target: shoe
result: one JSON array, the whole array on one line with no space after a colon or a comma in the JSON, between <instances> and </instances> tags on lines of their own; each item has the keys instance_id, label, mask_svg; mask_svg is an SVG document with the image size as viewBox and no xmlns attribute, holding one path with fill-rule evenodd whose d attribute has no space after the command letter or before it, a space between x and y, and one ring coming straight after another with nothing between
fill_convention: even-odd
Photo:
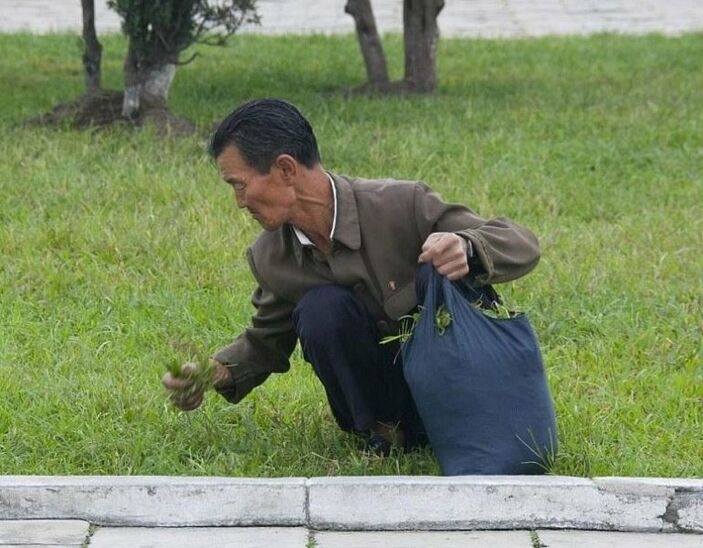
<instances>
[{"instance_id":1,"label":"shoe","mask_svg":"<svg viewBox=\"0 0 703 548\"><path fill-rule=\"evenodd\" d=\"M388 457L391 452L392 444L387 438L380 434L376 433L372 433L366 442L365 451L368 454L380 457Z\"/></svg>"}]
</instances>

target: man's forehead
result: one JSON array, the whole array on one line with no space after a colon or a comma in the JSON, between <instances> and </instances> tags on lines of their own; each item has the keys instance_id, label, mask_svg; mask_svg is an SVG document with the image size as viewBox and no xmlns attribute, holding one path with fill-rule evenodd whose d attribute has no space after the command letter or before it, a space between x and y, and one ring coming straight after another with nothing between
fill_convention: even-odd
<instances>
[{"instance_id":1,"label":"man's forehead","mask_svg":"<svg viewBox=\"0 0 703 548\"><path fill-rule=\"evenodd\" d=\"M246 162L237 148L233 145L229 145L223 149L223 150L216 160L221 175L229 174L234 175L234 174L252 169Z\"/></svg>"}]
</instances>

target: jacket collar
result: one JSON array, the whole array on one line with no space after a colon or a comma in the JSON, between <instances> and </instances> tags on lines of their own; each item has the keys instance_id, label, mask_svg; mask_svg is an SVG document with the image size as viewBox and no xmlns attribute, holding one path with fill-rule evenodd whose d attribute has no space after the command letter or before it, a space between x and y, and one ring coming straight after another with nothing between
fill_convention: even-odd
<instances>
[{"instance_id":1,"label":"jacket collar","mask_svg":"<svg viewBox=\"0 0 703 548\"><path fill-rule=\"evenodd\" d=\"M352 250L358 250L361 246L361 238L357 207L353 189L348 179L328 172L335 188L337 201L337 213L336 224L333 235L333 241L341 244ZM292 225L287 225L288 238L292 239L292 246L296 261L300 267L303 263L303 246L294 233Z\"/></svg>"},{"instance_id":2,"label":"jacket collar","mask_svg":"<svg viewBox=\"0 0 703 548\"><path fill-rule=\"evenodd\" d=\"M361 246L361 240L359 220L357 207L353 189L349 180L343 177L332 174L330 174L336 189L337 197L337 216L336 227L333 236L333 240L342 244L352 250L358 250Z\"/></svg>"}]
</instances>

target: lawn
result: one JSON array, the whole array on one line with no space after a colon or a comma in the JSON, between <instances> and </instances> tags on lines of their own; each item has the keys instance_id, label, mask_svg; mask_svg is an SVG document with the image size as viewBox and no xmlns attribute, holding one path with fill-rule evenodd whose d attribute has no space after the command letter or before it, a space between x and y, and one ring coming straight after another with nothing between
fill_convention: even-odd
<instances>
[{"instance_id":1,"label":"lawn","mask_svg":"<svg viewBox=\"0 0 703 548\"><path fill-rule=\"evenodd\" d=\"M184 414L171 408L159 381L169 362L186 360L192 348L207 354L228 343L249 321L252 282L243 253L259 228L237 209L204 149L211 125L245 98L276 95L297 103L316 128L325 167L335 172L368 177L422 178L449 200L462 202L485 216L505 215L532 228L541 240L543 260L531 275L499 288L508 301L529 314L541 341L558 417L561 447L552 473L582 476L703 476L703 70L703 34L675 38L603 36L525 40L442 40L440 47L440 92L434 97L380 98L348 97L340 91L362 83L364 71L354 37L238 37L225 49L202 49L195 62L179 68L171 95L172 110L199 125L197 137L161 140L148 131L113 130L96 132L22 128L21 121L77 96L83 88L77 35L29 36L0 34L0 150L0 474L155 474L247 476L305 476L335 474L438 474L439 468L428 450L378 460L360 455L357 440L337 430L312 371L296 351L289 373L275 376L235 407L212 393L199 411ZM118 88L125 44L118 36L105 36L104 84ZM392 72L401 75L400 37L387 37Z\"/></svg>"}]
</instances>

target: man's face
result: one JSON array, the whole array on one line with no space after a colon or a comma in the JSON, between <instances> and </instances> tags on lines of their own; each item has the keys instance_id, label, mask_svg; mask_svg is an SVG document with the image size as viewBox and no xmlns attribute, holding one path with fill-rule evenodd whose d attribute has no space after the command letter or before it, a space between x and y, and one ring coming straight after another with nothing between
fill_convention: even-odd
<instances>
[{"instance_id":1,"label":"man's face","mask_svg":"<svg viewBox=\"0 0 703 548\"><path fill-rule=\"evenodd\" d=\"M247 163L235 145L228 145L216 159L223 180L233 188L238 208L246 208L253 217L265 230L274 230L289 221L290 209L295 201L295 193L289 182L281 176L281 171L274 162L268 173L262 174Z\"/></svg>"}]
</instances>

